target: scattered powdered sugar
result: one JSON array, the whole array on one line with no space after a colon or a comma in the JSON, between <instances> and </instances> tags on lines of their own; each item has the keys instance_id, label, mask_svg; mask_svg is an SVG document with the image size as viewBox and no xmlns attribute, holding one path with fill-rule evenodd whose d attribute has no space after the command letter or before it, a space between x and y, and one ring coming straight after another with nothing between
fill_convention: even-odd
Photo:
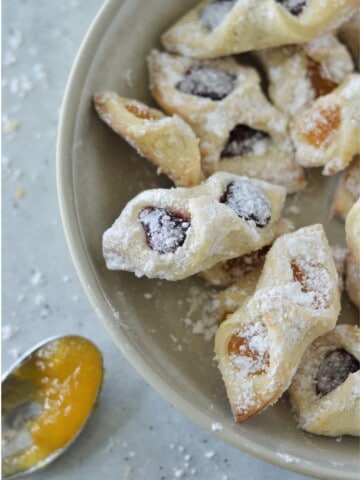
<instances>
[{"instance_id":1,"label":"scattered powdered sugar","mask_svg":"<svg viewBox=\"0 0 360 480\"><path fill-rule=\"evenodd\" d=\"M14 31L8 36L7 41L8 45L14 50L18 50L19 48L23 43L23 38L22 34L19 30L15 30L17 31Z\"/></svg>"},{"instance_id":2,"label":"scattered powdered sugar","mask_svg":"<svg viewBox=\"0 0 360 480\"><path fill-rule=\"evenodd\" d=\"M208 451L204 453L204 457L208 459L211 459L215 457L216 453L213 451Z\"/></svg>"},{"instance_id":3,"label":"scattered powdered sugar","mask_svg":"<svg viewBox=\"0 0 360 480\"><path fill-rule=\"evenodd\" d=\"M296 205L292 204L294 205L289 205L286 209L286 214L294 216L297 216L301 214L301 209L299 205Z\"/></svg>"},{"instance_id":4,"label":"scattered powdered sugar","mask_svg":"<svg viewBox=\"0 0 360 480\"><path fill-rule=\"evenodd\" d=\"M6 341L10 339L15 336L19 329L18 327L11 325L2 325L1 331L2 333L2 341Z\"/></svg>"},{"instance_id":5,"label":"scattered powdered sugar","mask_svg":"<svg viewBox=\"0 0 360 480\"><path fill-rule=\"evenodd\" d=\"M123 79L124 78L126 83L129 87L133 87L133 70L130 68L128 68L123 75Z\"/></svg>"},{"instance_id":6,"label":"scattered powdered sugar","mask_svg":"<svg viewBox=\"0 0 360 480\"><path fill-rule=\"evenodd\" d=\"M222 431L224 427L222 423L218 422L213 422L211 426L211 430L214 431Z\"/></svg>"},{"instance_id":7,"label":"scattered powdered sugar","mask_svg":"<svg viewBox=\"0 0 360 480\"><path fill-rule=\"evenodd\" d=\"M33 274L30 280L31 285L36 286L43 284L45 280L44 277L44 276L41 272L36 270Z\"/></svg>"},{"instance_id":8,"label":"scattered powdered sugar","mask_svg":"<svg viewBox=\"0 0 360 480\"><path fill-rule=\"evenodd\" d=\"M284 452L276 452L277 456L282 460L287 463L300 463L301 461L300 459Z\"/></svg>"},{"instance_id":9,"label":"scattered powdered sugar","mask_svg":"<svg viewBox=\"0 0 360 480\"><path fill-rule=\"evenodd\" d=\"M222 22L224 18L230 11L236 2L238 0L224 0L220 1L216 0L211 3L205 6L200 13L200 18L203 24L210 30L214 29Z\"/></svg>"},{"instance_id":10,"label":"scattered powdered sugar","mask_svg":"<svg viewBox=\"0 0 360 480\"><path fill-rule=\"evenodd\" d=\"M192 333L196 335L202 335L205 341L211 341L216 333L218 327L217 322L217 317L215 312L216 308L215 303L212 298L212 293L203 289L198 286L192 286L189 290L188 294L185 298L185 302L189 305L183 321L186 327L191 328Z\"/></svg>"}]
</instances>

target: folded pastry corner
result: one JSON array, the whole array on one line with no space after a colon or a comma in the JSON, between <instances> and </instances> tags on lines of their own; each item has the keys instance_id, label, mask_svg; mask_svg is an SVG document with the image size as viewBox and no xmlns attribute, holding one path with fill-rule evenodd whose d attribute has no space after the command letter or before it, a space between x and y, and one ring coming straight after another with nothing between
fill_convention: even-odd
<instances>
[{"instance_id":1,"label":"folded pastry corner","mask_svg":"<svg viewBox=\"0 0 360 480\"><path fill-rule=\"evenodd\" d=\"M200 156L198 141L190 126L183 121L179 116L175 115L171 117L164 115L160 110L149 107L143 103L133 99L121 97L114 92L105 91L94 95L94 105L101 119L111 128L137 150L140 155L149 159L158 169L162 173L168 176L178 186L191 186L199 184L204 179L201 167Z\"/></svg>"},{"instance_id":2,"label":"folded pastry corner","mask_svg":"<svg viewBox=\"0 0 360 480\"><path fill-rule=\"evenodd\" d=\"M314 339L335 327L340 309L340 296L337 275L332 255L322 225L313 225L282 236L277 239L267 255L263 270L253 294L232 314L220 325L215 338L215 352L233 413L236 421L242 422L276 402L289 386L304 352Z\"/></svg>"},{"instance_id":3,"label":"folded pastry corner","mask_svg":"<svg viewBox=\"0 0 360 480\"><path fill-rule=\"evenodd\" d=\"M356 0L331 1L297 0L255 0L251 1L235 0L204 0L187 13L164 33L162 39L164 47L169 51L196 58L206 58L224 56L259 49L283 45L303 43L309 41L325 32L332 30L347 20L356 9L357 4Z\"/></svg>"},{"instance_id":4,"label":"folded pastry corner","mask_svg":"<svg viewBox=\"0 0 360 480\"><path fill-rule=\"evenodd\" d=\"M260 180L241 177L223 172L218 172L210 177L201 185L189 188L156 189L144 191L138 195L127 204L116 221L103 235L103 253L108 269L133 271L138 276L146 275L150 278L162 278L170 280L179 280L204 270L221 261L246 254L270 243L276 234L276 227L282 212L286 193L284 188Z\"/></svg>"},{"instance_id":5,"label":"folded pastry corner","mask_svg":"<svg viewBox=\"0 0 360 480\"><path fill-rule=\"evenodd\" d=\"M360 86L360 73L355 73L348 76L337 88L327 95L318 98L310 108L303 111L294 117L292 128L292 137L295 145L296 159L302 167L315 167L324 166L323 175L331 175L346 168L356 154L360 153L360 137L359 133L360 119L360 114L358 106L358 98Z\"/></svg>"},{"instance_id":6,"label":"folded pastry corner","mask_svg":"<svg viewBox=\"0 0 360 480\"><path fill-rule=\"evenodd\" d=\"M287 116L278 110L268 101L261 88L259 75L254 68L238 64L233 57L203 61L153 50L148 58L152 94L161 108L169 114L176 114L182 117L193 129L200 141L200 149L202 166L206 176L218 171L223 171L258 178L285 186L289 192L297 191L305 187L305 178L303 169L295 162L295 154L289 133Z\"/></svg>"},{"instance_id":7,"label":"folded pastry corner","mask_svg":"<svg viewBox=\"0 0 360 480\"><path fill-rule=\"evenodd\" d=\"M292 116L307 108L309 108L316 98L328 94L336 88L348 75L354 71L354 63L346 47L332 34L328 34L310 42L299 45L293 45L256 51L252 53L260 62L265 70L268 81L268 93L271 100L278 109Z\"/></svg>"},{"instance_id":8,"label":"folded pastry corner","mask_svg":"<svg viewBox=\"0 0 360 480\"><path fill-rule=\"evenodd\" d=\"M338 325L335 329L318 338L309 346L304 355L289 389L289 398L300 428L314 434L330 436L351 435L360 436L360 424L359 420L360 412L360 328L356 325Z\"/></svg>"}]
</instances>

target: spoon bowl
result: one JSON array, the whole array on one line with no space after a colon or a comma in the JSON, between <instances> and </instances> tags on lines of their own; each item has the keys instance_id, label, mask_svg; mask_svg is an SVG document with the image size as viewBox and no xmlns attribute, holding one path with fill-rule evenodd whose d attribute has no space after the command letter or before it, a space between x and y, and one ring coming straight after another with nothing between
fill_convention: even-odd
<instances>
[{"instance_id":1,"label":"spoon bowl","mask_svg":"<svg viewBox=\"0 0 360 480\"><path fill-rule=\"evenodd\" d=\"M102 386L104 371L102 354L94 344L83 337L72 335L50 338L36 346L19 359L2 378L2 479L10 479L32 473L46 466L65 452L79 435L83 429L95 406Z\"/></svg>"}]
</instances>

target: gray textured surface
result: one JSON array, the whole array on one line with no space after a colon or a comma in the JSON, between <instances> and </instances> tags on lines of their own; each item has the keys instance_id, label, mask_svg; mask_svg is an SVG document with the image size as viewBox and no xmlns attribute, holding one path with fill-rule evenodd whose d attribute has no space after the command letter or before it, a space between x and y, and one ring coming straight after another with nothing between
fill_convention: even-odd
<instances>
[{"instance_id":1,"label":"gray textured surface","mask_svg":"<svg viewBox=\"0 0 360 480\"><path fill-rule=\"evenodd\" d=\"M65 85L75 54L91 21L102 4L102 0L66 0L59 2L44 0L3 0L3 159L3 370L34 344L50 336L70 332L84 335L96 342L104 354L107 377L100 404L84 432L70 451L44 472L33 476L39 480L98 479L102 475L109 479L123 480L190 478L215 480L256 479L296 480L304 477L262 462L224 444L189 422L147 385L122 357L92 311L82 290L71 263L65 242L58 210L55 177L55 147L58 116Z\"/></svg>"}]
</instances>

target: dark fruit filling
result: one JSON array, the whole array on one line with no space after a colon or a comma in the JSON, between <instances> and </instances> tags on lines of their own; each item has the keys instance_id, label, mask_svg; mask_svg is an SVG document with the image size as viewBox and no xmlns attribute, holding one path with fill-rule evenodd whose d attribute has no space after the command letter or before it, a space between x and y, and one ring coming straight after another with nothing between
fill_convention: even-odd
<instances>
[{"instance_id":1,"label":"dark fruit filling","mask_svg":"<svg viewBox=\"0 0 360 480\"><path fill-rule=\"evenodd\" d=\"M237 0L216 0L206 5L201 11L200 14L200 19L205 27L210 30L214 29L219 25L235 4Z\"/></svg>"},{"instance_id":2,"label":"dark fruit filling","mask_svg":"<svg viewBox=\"0 0 360 480\"><path fill-rule=\"evenodd\" d=\"M359 370L360 366L359 361L351 354L343 349L337 349L328 354L322 361L319 367L316 377L316 392L321 398L335 389L345 381L350 374Z\"/></svg>"},{"instance_id":3,"label":"dark fruit filling","mask_svg":"<svg viewBox=\"0 0 360 480\"><path fill-rule=\"evenodd\" d=\"M269 134L263 131L254 129L246 125L238 124L230 132L229 137L221 153L220 157L223 158L238 156L245 156L250 154L254 152L257 143L261 141L269 138Z\"/></svg>"},{"instance_id":4,"label":"dark fruit filling","mask_svg":"<svg viewBox=\"0 0 360 480\"><path fill-rule=\"evenodd\" d=\"M254 221L257 227L265 227L269 222L271 218L271 205L264 193L250 181L242 179L239 179L229 184L225 192L219 201L225 204L230 208L241 218Z\"/></svg>"},{"instance_id":5,"label":"dark fruit filling","mask_svg":"<svg viewBox=\"0 0 360 480\"><path fill-rule=\"evenodd\" d=\"M181 92L202 97L210 98L213 100L221 100L224 98L233 90L236 79L236 75L230 73L226 71L203 65L193 67L186 72L184 78L177 86L177 87Z\"/></svg>"},{"instance_id":6,"label":"dark fruit filling","mask_svg":"<svg viewBox=\"0 0 360 480\"><path fill-rule=\"evenodd\" d=\"M278 3L279 3L291 13L292 15L297 16L301 14L303 10L304 6L306 6L307 2L307 0L274 0Z\"/></svg>"},{"instance_id":7,"label":"dark fruit filling","mask_svg":"<svg viewBox=\"0 0 360 480\"><path fill-rule=\"evenodd\" d=\"M190 224L189 220L180 214L174 214L162 208L154 207L145 207L139 214L139 219L144 229L148 246L160 254L171 253L184 244Z\"/></svg>"}]
</instances>

